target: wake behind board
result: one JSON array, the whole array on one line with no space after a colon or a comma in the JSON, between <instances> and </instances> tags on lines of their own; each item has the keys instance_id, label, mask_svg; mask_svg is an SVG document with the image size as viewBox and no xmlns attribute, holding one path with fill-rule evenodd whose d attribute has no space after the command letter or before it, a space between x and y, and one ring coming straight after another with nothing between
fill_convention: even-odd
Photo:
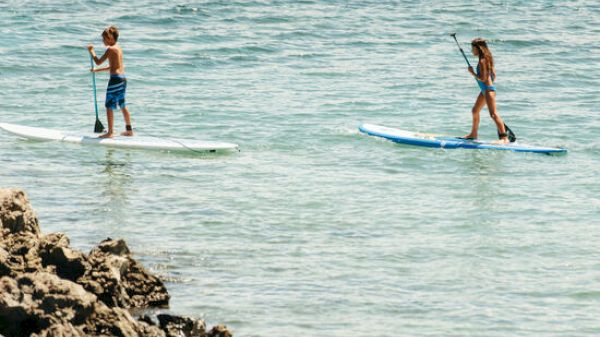
<instances>
[{"instance_id":1,"label":"wake behind board","mask_svg":"<svg viewBox=\"0 0 600 337\"><path fill-rule=\"evenodd\" d=\"M100 139L97 135L91 134L84 134L70 133L51 129L34 127L5 123L0 123L0 128L8 132L24 138L45 141L57 141L109 147L154 150L185 151L209 151L209 152L238 149L238 145L230 143L190 140L173 138L164 138L140 136L127 137L117 136L113 138Z\"/></svg>"},{"instance_id":2,"label":"wake behind board","mask_svg":"<svg viewBox=\"0 0 600 337\"><path fill-rule=\"evenodd\" d=\"M477 149L506 150L518 152L527 152L552 154L567 153L566 149L562 148L544 147L521 144L516 142L507 144L495 144L491 141L473 140L460 139L455 137L444 136L432 134L417 133L393 128L370 124L362 124L359 128L360 131L368 135L380 137L399 143L418 146L427 147L451 149L461 148L468 149Z\"/></svg>"}]
</instances>

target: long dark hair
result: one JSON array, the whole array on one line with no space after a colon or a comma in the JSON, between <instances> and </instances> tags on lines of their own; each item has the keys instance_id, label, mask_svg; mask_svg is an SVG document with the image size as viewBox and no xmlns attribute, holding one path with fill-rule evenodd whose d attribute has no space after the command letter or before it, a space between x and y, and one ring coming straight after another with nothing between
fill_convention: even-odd
<instances>
[{"instance_id":1,"label":"long dark hair","mask_svg":"<svg viewBox=\"0 0 600 337\"><path fill-rule=\"evenodd\" d=\"M476 38L472 40L471 45L476 48L477 48L478 51L478 55L480 60L483 58L489 67L492 74L495 74L494 61L492 54L488 47L486 40L482 38Z\"/></svg>"}]
</instances>

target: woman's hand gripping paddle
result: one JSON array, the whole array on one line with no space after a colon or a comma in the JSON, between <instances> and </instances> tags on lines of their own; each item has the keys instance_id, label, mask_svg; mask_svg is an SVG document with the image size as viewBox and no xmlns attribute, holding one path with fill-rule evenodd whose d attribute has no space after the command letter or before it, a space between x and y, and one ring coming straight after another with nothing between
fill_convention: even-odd
<instances>
[{"instance_id":1,"label":"woman's hand gripping paddle","mask_svg":"<svg viewBox=\"0 0 600 337\"><path fill-rule=\"evenodd\" d=\"M94 63L93 58L90 54L90 58L92 77L93 92L94 100L94 105L95 109L96 119L94 130L95 133L100 133L104 132L105 129L103 125L99 119L98 112L97 98L96 91L96 87L95 72L93 72L94 68Z\"/></svg>"},{"instance_id":2,"label":"woman's hand gripping paddle","mask_svg":"<svg viewBox=\"0 0 600 337\"><path fill-rule=\"evenodd\" d=\"M456 33L451 33L453 34L450 34L454 39L467 64L468 64L469 68L473 68L472 67L470 63L463 50L458 42L456 37ZM504 125L504 126L508 135L509 140L511 143L516 141L516 136L510 128L505 124Z\"/></svg>"}]
</instances>

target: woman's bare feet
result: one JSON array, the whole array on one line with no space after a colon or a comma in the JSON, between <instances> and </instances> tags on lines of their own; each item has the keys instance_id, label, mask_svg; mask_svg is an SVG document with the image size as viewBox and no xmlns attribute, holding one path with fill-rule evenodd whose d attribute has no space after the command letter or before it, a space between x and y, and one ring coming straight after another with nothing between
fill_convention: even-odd
<instances>
[{"instance_id":1,"label":"woman's bare feet","mask_svg":"<svg viewBox=\"0 0 600 337\"><path fill-rule=\"evenodd\" d=\"M494 141L493 144L499 144L497 145L506 144L510 143L508 138L506 137L504 137L498 140L499 141Z\"/></svg>"},{"instance_id":2,"label":"woman's bare feet","mask_svg":"<svg viewBox=\"0 0 600 337\"><path fill-rule=\"evenodd\" d=\"M134 135L133 132L134 131L128 130L124 131L121 134L121 136L126 136L130 137Z\"/></svg>"},{"instance_id":3,"label":"woman's bare feet","mask_svg":"<svg viewBox=\"0 0 600 337\"><path fill-rule=\"evenodd\" d=\"M106 132L108 133L104 133L104 134L99 136L98 138L111 138L113 137L113 133L111 132Z\"/></svg>"}]
</instances>

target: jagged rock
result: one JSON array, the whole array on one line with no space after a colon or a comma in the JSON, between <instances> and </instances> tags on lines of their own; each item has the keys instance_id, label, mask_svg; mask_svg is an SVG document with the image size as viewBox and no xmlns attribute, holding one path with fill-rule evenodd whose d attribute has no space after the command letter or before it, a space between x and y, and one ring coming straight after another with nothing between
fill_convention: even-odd
<instances>
[{"instance_id":1,"label":"jagged rock","mask_svg":"<svg viewBox=\"0 0 600 337\"><path fill-rule=\"evenodd\" d=\"M158 326L148 317L137 320L125 309L131 308L160 307L168 306L169 296L163 282L157 277L149 273L142 265L132 258L131 253L124 240L105 239L87 255L69 247L69 237L60 233L41 235L38 221L23 191L17 190L0 189L0 337L67 337L88 336L151 337L180 336L189 337L232 336L225 326L214 327L207 335L204 321L162 314Z\"/></svg>"},{"instance_id":2,"label":"jagged rock","mask_svg":"<svg viewBox=\"0 0 600 337\"><path fill-rule=\"evenodd\" d=\"M90 252L90 255L93 255L99 251L105 253L113 255L122 256L130 256L130 251L124 240L120 239L114 240L110 238L106 238L108 239L103 240L99 245Z\"/></svg>"},{"instance_id":3,"label":"jagged rock","mask_svg":"<svg viewBox=\"0 0 600 337\"><path fill-rule=\"evenodd\" d=\"M42 271L43 269L42 261L38 254L38 236L27 232L22 232L17 234L9 234L4 236L2 242L0 243L0 247L8 253L8 257L2 259L0 256L0 276L12 276L14 277L19 274L29 272Z\"/></svg>"},{"instance_id":4,"label":"jagged rock","mask_svg":"<svg viewBox=\"0 0 600 337\"><path fill-rule=\"evenodd\" d=\"M81 330L76 328L72 324L69 323L65 324L54 324L47 328L43 330L38 334L35 333L30 336L33 337L85 337Z\"/></svg>"},{"instance_id":5,"label":"jagged rock","mask_svg":"<svg viewBox=\"0 0 600 337\"><path fill-rule=\"evenodd\" d=\"M216 326L215 326L208 332L207 337L232 337L232 335L225 325L218 325Z\"/></svg>"},{"instance_id":6,"label":"jagged rock","mask_svg":"<svg viewBox=\"0 0 600 337\"><path fill-rule=\"evenodd\" d=\"M143 322L137 321L125 310L120 308L110 308L97 300L96 296L84 290L82 286L68 280L62 279L55 275L43 272L25 274L15 279L4 277L0 279L0 333L9 336L27 336L35 334L39 336L96 336L100 335L124 337L164 336L164 332Z\"/></svg>"},{"instance_id":7,"label":"jagged rock","mask_svg":"<svg viewBox=\"0 0 600 337\"><path fill-rule=\"evenodd\" d=\"M62 279L55 275L43 272L24 274L15 279L7 277L0 278L0 333L10 336L22 335L27 336L33 333L38 333L56 324L65 324L70 323L75 325L82 324L91 315L97 302L95 296L87 292L79 285L67 280Z\"/></svg>"},{"instance_id":8,"label":"jagged rock","mask_svg":"<svg viewBox=\"0 0 600 337\"><path fill-rule=\"evenodd\" d=\"M85 271L90 269L90 266L86 258L83 253L71 249L67 247L53 247L47 256L47 259L44 260L45 264L54 265L56 266L56 272L59 276L70 280L75 281L85 273Z\"/></svg>"},{"instance_id":9,"label":"jagged rock","mask_svg":"<svg viewBox=\"0 0 600 337\"><path fill-rule=\"evenodd\" d=\"M68 248L70 244L70 240L65 234L61 233L50 233L52 234L45 235L40 238L39 244L40 256L43 258L47 258L51 250L58 247L63 247Z\"/></svg>"},{"instance_id":10,"label":"jagged rock","mask_svg":"<svg viewBox=\"0 0 600 337\"><path fill-rule=\"evenodd\" d=\"M163 282L157 277L147 272L144 267L132 258L129 248L123 240L115 240L108 238L91 251L88 257L91 267L78 281L89 291L94 293L109 306L117 306L127 308L133 307L140 308L154 306L168 306L169 296Z\"/></svg>"},{"instance_id":11,"label":"jagged rock","mask_svg":"<svg viewBox=\"0 0 600 337\"><path fill-rule=\"evenodd\" d=\"M157 317L161 329L165 332L167 337L178 337L182 336L189 337L206 337L206 327L204 321L199 319L193 319L188 317L174 316L166 314L159 314Z\"/></svg>"},{"instance_id":12,"label":"jagged rock","mask_svg":"<svg viewBox=\"0 0 600 337\"><path fill-rule=\"evenodd\" d=\"M11 234L27 232L38 236L40 232L38 221L34 213L24 192L18 189L0 189L0 226L3 234Z\"/></svg>"},{"instance_id":13,"label":"jagged rock","mask_svg":"<svg viewBox=\"0 0 600 337\"><path fill-rule=\"evenodd\" d=\"M131 300L132 307L164 307L168 306L170 297L163 282L157 277L147 272L143 266L135 260L131 260L132 264L128 272L124 274L124 286Z\"/></svg>"}]
</instances>

